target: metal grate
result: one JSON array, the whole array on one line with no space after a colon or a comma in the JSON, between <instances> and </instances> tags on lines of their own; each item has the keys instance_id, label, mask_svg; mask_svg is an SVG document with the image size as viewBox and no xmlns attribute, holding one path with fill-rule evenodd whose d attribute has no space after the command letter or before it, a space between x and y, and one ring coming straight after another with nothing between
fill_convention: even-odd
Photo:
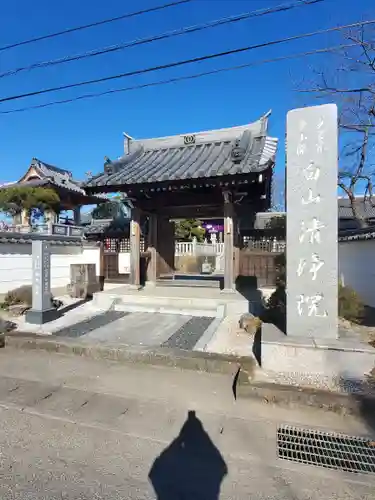
<instances>
[{"instance_id":1,"label":"metal grate","mask_svg":"<svg viewBox=\"0 0 375 500\"><path fill-rule=\"evenodd\" d=\"M278 457L286 460L333 469L358 473L375 473L375 442L365 438L349 436L336 433L327 433L311 429L307 430L296 427L288 426L280 426L277 430L277 445Z\"/></svg>"}]
</instances>

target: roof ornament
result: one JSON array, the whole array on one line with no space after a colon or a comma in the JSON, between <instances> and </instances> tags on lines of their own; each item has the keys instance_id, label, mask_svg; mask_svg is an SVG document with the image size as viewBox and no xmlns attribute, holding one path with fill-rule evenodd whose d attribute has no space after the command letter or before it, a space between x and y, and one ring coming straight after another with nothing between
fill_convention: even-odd
<instances>
[{"instance_id":1,"label":"roof ornament","mask_svg":"<svg viewBox=\"0 0 375 500\"><path fill-rule=\"evenodd\" d=\"M251 140L251 134L249 130L245 130L242 135L241 138L237 138L234 142L231 153L231 158L234 163L240 163L244 160L245 156L250 144Z\"/></svg>"},{"instance_id":2,"label":"roof ornament","mask_svg":"<svg viewBox=\"0 0 375 500\"><path fill-rule=\"evenodd\" d=\"M104 159L104 172L108 174L110 174L114 173L114 170L112 166L112 162L109 157L105 156Z\"/></svg>"},{"instance_id":3,"label":"roof ornament","mask_svg":"<svg viewBox=\"0 0 375 500\"><path fill-rule=\"evenodd\" d=\"M118 160L112 161L107 157L105 157L104 172L107 174L111 175L119 172L123 169L129 164L135 161L144 151L143 145L138 146L131 152L125 155Z\"/></svg>"}]
</instances>

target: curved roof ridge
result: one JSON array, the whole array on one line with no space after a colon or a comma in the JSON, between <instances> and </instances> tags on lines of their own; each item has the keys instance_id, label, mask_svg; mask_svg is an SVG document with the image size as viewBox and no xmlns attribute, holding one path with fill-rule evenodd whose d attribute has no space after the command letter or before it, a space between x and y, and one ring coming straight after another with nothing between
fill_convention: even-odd
<instances>
[{"instance_id":1,"label":"curved roof ridge","mask_svg":"<svg viewBox=\"0 0 375 500\"><path fill-rule=\"evenodd\" d=\"M243 134L243 132L249 130L254 137L266 134L267 130L268 121L271 111L268 111L257 120L246 124L216 129L186 133L143 139L131 139L129 142L129 152L135 147L143 146L145 150L166 149L192 145L205 144L215 142L233 141ZM186 137L191 142L185 142Z\"/></svg>"}]
</instances>

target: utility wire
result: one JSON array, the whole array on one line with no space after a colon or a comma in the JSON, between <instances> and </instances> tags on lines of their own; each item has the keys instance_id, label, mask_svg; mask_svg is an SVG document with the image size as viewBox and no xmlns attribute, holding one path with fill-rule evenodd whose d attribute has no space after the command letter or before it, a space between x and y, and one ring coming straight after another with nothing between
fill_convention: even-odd
<instances>
[{"instance_id":1,"label":"utility wire","mask_svg":"<svg viewBox=\"0 0 375 500\"><path fill-rule=\"evenodd\" d=\"M290 10L297 7L306 6L320 3L325 0L309 0L303 1L296 1L285 3L272 7L260 9L254 11L219 19L206 23L186 27L179 29L166 32L151 37L139 39L89 51L79 54L67 56L51 60L40 62L6 71L0 74L0 78L7 77L25 71L29 71L70 62L84 59L115 52L129 48L175 37L180 35L193 33L216 27L266 15Z\"/></svg>"},{"instance_id":2,"label":"utility wire","mask_svg":"<svg viewBox=\"0 0 375 500\"><path fill-rule=\"evenodd\" d=\"M71 88L75 88L87 85L109 81L162 70L208 60L216 59L224 56L246 52L257 49L276 45L309 37L356 27L375 24L375 20L369 20L325 29L307 33L274 40L226 51L174 62L133 71L91 80L83 81L55 87L5 97L0 99L0 103L48 93L55 92Z\"/></svg>"},{"instance_id":3,"label":"utility wire","mask_svg":"<svg viewBox=\"0 0 375 500\"><path fill-rule=\"evenodd\" d=\"M107 95L136 90L151 87L175 83L186 80L191 80L206 76L213 75L220 73L243 69L260 65L277 62L314 55L329 53L354 47L357 44L353 43L324 48L306 52L292 54L275 58L256 61L235 66L226 67L214 70L169 79L160 81L147 83L128 87L81 95L73 98L49 102L43 104L14 109L5 111L0 111L0 114L9 114L48 107L63 104L70 103L81 100L99 97Z\"/></svg>"},{"instance_id":4,"label":"utility wire","mask_svg":"<svg viewBox=\"0 0 375 500\"><path fill-rule=\"evenodd\" d=\"M57 32L52 33L25 40L4 46L0 48L0 52L21 46L56 37L65 35L74 32L80 31L91 28L115 22L121 20L126 19L153 12L166 9L170 7L176 6L187 3L191 2L193 0L176 0L178 1L171 2L161 5L145 9L138 11L127 13L120 16L115 17L76 27L71 28Z\"/></svg>"}]
</instances>

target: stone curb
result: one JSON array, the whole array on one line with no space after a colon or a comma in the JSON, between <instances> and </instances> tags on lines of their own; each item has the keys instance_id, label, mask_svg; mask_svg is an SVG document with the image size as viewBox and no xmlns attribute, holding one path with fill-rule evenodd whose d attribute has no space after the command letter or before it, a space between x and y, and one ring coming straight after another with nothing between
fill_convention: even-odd
<instances>
[{"instance_id":1,"label":"stone curb","mask_svg":"<svg viewBox=\"0 0 375 500\"><path fill-rule=\"evenodd\" d=\"M302 407L308 407L333 412L338 414L356 416L371 421L375 420L375 393L363 393L349 394L263 382L257 382L254 378L257 368L255 360L251 358L216 354L199 351L188 351L163 348L153 349L141 348L137 349L126 346L112 345L91 345L72 339L61 338L52 336L38 336L31 334L22 334L18 333L6 335L6 346L27 350L37 349L64 354L72 354L93 359L102 359L131 364L171 367L210 373L227 374L234 377L233 390L236 398L257 400L267 404L291 408Z\"/></svg>"},{"instance_id":2,"label":"stone curb","mask_svg":"<svg viewBox=\"0 0 375 500\"><path fill-rule=\"evenodd\" d=\"M274 405L291 408L304 407L319 409L345 416L353 416L362 418L371 423L372 428L375 429L375 392L342 393L326 390L271 383L263 382L251 382L246 374L242 374L242 378L237 385L236 397L241 398L262 400L266 404Z\"/></svg>"},{"instance_id":3,"label":"stone curb","mask_svg":"<svg viewBox=\"0 0 375 500\"><path fill-rule=\"evenodd\" d=\"M138 364L172 367L211 373L228 374L234 376L238 371L240 366L246 368L246 372L253 374L256 367L255 359L250 358L243 358L216 354L199 351L187 351L179 349L157 348L137 348L126 346L108 344L104 345L96 344L96 345L79 342L75 339L70 339L53 336L39 336L32 334L22 334L18 333L6 335L6 346L22 349L36 349L65 354L73 354L94 359L105 359L123 363Z\"/></svg>"}]
</instances>

